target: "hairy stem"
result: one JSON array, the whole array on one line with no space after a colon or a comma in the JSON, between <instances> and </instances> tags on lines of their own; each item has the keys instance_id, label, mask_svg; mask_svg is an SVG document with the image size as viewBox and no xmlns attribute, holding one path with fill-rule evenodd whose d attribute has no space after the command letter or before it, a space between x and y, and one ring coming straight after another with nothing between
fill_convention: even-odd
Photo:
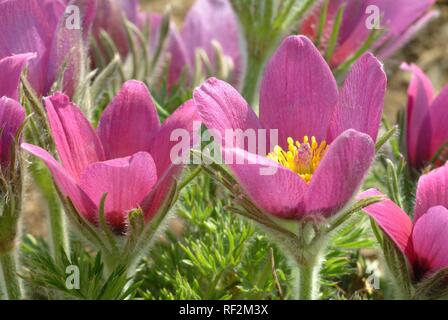
<instances>
[{"instance_id":1,"label":"hairy stem","mask_svg":"<svg viewBox=\"0 0 448 320\"><path fill-rule=\"evenodd\" d=\"M321 264L317 263L313 265L299 265L298 270L298 284L297 297L296 295L297 300L318 300L319 284L319 277L318 279L319 273L320 265Z\"/></svg>"},{"instance_id":2,"label":"hairy stem","mask_svg":"<svg viewBox=\"0 0 448 320\"><path fill-rule=\"evenodd\" d=\"M51 177L47 169L40 166L33 162L31 171L33 175L33 177L48 205L49 213L50 236L52 252L55 259L59 261L62 253L61 249L68 253L68 240L66 232L64 213Z\"/></svg>"},{"instance_id":3,"label":"hairy stem","mask_svg":"<svg viewBox=\"0 0 448 320\"><path fill-rule=\"evenodd\" d=\"M0 253L0 262L2 278L3 288L4 286L4 292L9 300L20 300L22 297L21 289L21 285L19 277L17 273L17 266L14 254L14 251L7 251L9 252Z\"/></svg>"},{"instance_id":4,"label":"hairy stem","mask_svg":"<svg viewBox=\"0 0 448 320\"><path fill-rule=\"evenodd\" d=\"M245 77L244 82L242 93L244 98L245 98L249 105L253 107L254 101L255 103L256 92L258 88L259 81L263 67L264 63L264 58L254 55L249 55L248 60L247 72Z\"/></svg>"}]
</instances>

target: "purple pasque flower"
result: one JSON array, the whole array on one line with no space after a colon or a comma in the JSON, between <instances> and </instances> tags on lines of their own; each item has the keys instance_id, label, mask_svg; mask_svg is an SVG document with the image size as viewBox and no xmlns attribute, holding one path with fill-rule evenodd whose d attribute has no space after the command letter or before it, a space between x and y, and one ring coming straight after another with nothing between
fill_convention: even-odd
<instances>
[{"instance_id":1,"label":"purple pasque flower","mask_svg":"<svg viewBox=\"0 0 448 320\"><path fill-rule=\"evenodd\" d=\"M370 54L363 55L356 63L347 77L341 91L337 86L336 81L328 65L312 42L304 36L291 36L285 40L267 65L261 87L259 118L252 110L237 91L227 83L211 78L194 92L194 99L203 122L210 129L225 137L227 130L269 129L278 130L279 145L272 149L267 142L267 152L260 154L251 153L244 143L223 143L226 156L246 159L244 164L229 164L229 168L253 203L265 212L282 218L293 219L319 215L326 217L336 214L348 204L358 190L374 158L375 147L383 106L387 80L380 62ZM275 174L260 175L261 168L272 168Z\"/></svg>"},{"instance_id":2,"label":"purple pasque flower","mask_svg":"<svg viewBox=\"0 0 448 320\"><path fill-rule=\"evenodd\" d=\"M332 67L336 67L349 58L366 43L372 31L368 26L372 21L370 17L378 12L379 21L382 34L373 44L371 48L380 59L384 59L390 56L408 42L412 36L427 24L438 13L429 9L434 5L435 0L397 0L393 1L387 0L330 0L328 6L328 13L320 41L321 49L325 51L327 47L335 22L338 10L344 5L344 11L335 50L330 63ZM302 24L299 32L313 39L317 37L322 6L318 6L315 10Z\"/></svg>"},{"instance_id":3,"label":"purple pasque flower","mask_svg":"<svg viewBox=\"0 0 448 320\"><path fill-rule=\"evenodd\" d=\"M0 5L0 18L2 31L0 35L0 59L16 54L35 53L37 57L29 62L28 78L32 86L39 96L46 95L57 80L61 78L64 92L70 96L74 94L79 80L84 52L84 41L95 11L96 1L88 0L75 0L71 1L59 0L1 0ZM80 28L72 28L67 20L70 9L66 15L67 5L76 5L80 10L81 15Z\"/></svg>"},{"instance_id":4,"label":"purple pasque flower","mask_svg":"<svg viewBox=\"0 0 448 320\"><path fill-rule=\"evenodd\" d=\"M448 164L421 177L418 183L413 222L409 217L398 205L388 199L370 206L364 209L376 222L379 226L391 239L406 257L410 265L414 278L418 280L448 267L448 171ZM382 195L379 191L372 189L360 195L360 197Z\"/></svg>"},{"instance_id":5,"label":"purple pasque flower","mask_svg":"<svg viewBox=\"0 0 448 320\"><path fill-rule=\"evenodd\" d=\"M418 66L403 64L402 69L412 73L412 78L408 90L407 120L406 125L406 142L408 159L411 167L418 170L423 168L431 163L436 166L443 165L447 158L447 150L443 148L448 142L448 133L446 126L448 119L447 109L448 99L448 86L444 87L438 96L435 95L434 89L430 80Z\"/></svg>"},{"instance_id":6,"label":"purple pasque flower","mask_svg":"<svg viewBox=\"0 0 448 320\"><path fill-rule=\"evenodd\" d=\"M68 97L58 92L44 100L54 141L61 163L57 162L48 152L34 145L22 144L23 149L42 159L49 168L58 187L64 196L70 198L78 212L94 224L98 224L98 210L102 196L107 193L105 208L106 221L117 234L123 234L127 231L128 214L130 210L142 207L146 221L150 221L159 211L167 198L182 167L176 164L170 153L175 143L169 138L174 129L184 129L192 134L193 122L196 118L196 110L192 101L187 102L177 110L161 125L154 102L146 86L139 81L128 81L103 113L97 129L93 128L77 106L71 103Z\"/></svg>"}]
</instances>

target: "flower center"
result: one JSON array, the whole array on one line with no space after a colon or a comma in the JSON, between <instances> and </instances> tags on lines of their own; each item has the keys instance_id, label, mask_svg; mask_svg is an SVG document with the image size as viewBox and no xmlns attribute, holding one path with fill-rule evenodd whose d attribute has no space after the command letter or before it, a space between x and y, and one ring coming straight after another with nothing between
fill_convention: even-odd
<instances>
[{"instance_id":1,"label":"flower center","mask_svg":"<svg viewBox=\"0 0 448 320\"><path fill-rule=\"evenodd\" d=\"M304 136L303 142L295 141L290 137L287 139L288 145L288 150L286 151L277 145L272 152L267 155L268 158L274 161L296 173L305 181L308 183L311 181L312 176L316 170L328 149L329 147L325 140L319 144L314 136L311 137L311 142L308 136Z\"/></svg>"}]
</instances>

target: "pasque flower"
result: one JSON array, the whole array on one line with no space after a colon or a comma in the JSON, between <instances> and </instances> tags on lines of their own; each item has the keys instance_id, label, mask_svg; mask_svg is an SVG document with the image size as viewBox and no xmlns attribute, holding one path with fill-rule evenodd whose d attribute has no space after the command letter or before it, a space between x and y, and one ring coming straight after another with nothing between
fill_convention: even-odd
<instances>
[{"instance_id":1,"label":"pasque flower","mask_svg":"<svg viewBox=\"0 0 448 320\"><path fill-rule=\"evenodd\" d=\"M35 91L40 95L46 95L54 84L63 74L62 81L64 92L70 95L74 94L79 78L82 66L83 50L83 44L95 10L96 1L80 0L67 1L61 0L2 0L0 4L0 19L1 23L0 46L0 59L16 54L35 53L37 57L29 62L28 78ZM81 11L81 29L75 29L67 27L65 11L68 4L77 5Z\"/></svg>"},{"instance_id":2,"label":"pasque flower","mask_svg":"<svg viewBox=\"0 0 448 320\"><path fill-rule=\"evenodd\" d=\"M17 134L19 129L22 125L25 117L25 111L23 107L16 101L3 95L0 99L0 168L2 172L2 175L8 174L6 171L8 170L11 160L11 149L12 149L17 138Z\"/></svg>"},{"instance_id":3,"label":"pasque flower","mask_svg":"<svg viewBox=\"0 0 448 320\"><path fill-rule=\"evenodd\" d=\"M245 62L241 45L241 36L237 18L228 0L197 0L186 16L182 29L179 34L175 28L172 29L169 41L168 48L171 58L168 83L171 85L176 83L180 78L183 72L187 72L187 79L191 78L194 71L196 60L196 53L198 49L204 50L212 66L216 72L217 64L216 50L213 45L213 41L217 41L220 45L225 56L230 60L233 66L233 70L230 82L238 86L243 75Z\"/></svg>"},{"instance_id":4,"label":"pasque flower","mask_svg":"<svg viewBox=\"0 0 448 320\"><path fill-rule=\"evenodd\" d=\"M447 126L448 116L446 111L446 107L448 103L448 86L443 89L437 97L430 80L418 66L403 64L401 68L412 73L412 78L408 90L407 120L406 125L406 140L408 159L411 166L416 169L421 169L426 166L431 164L437 166L443 165L446 160L448 155L445 146L448 141L448 135Z\"/></svg>"},{"instance_id":5,"label":"pasque flower","mask_svg":"<svg viewBox=\"0 0 448 320\"><path fill-rule=\"evenodd\" d=\"M124 56L129 52L129 42L124 23L124 17L134 24L138 26L140 17L138 0L102 0L98 2L96 13L92 27L92 33L95 38L99 39L101 31L107 32L115 44L120 53Z\"/></svg>"},{"instance_id":6,"label":"pasque flower","mask_svg":"<svg viewBox=\"0 0 448 320\"><path fill-rule=\"evenodd\" d=\"M157 113L155 105L147 88L142 82L128 81L103 113L97 129L93 129L78 107L71 103L68 97L60 93L44 99L52 134L61 163L57 162L49 153L39 147L27 144L22 145L24 149L43 160L49 168L60 191L72 201L77 211L94 224L98 224L98 210L101 198L107 193L105 205L105 217L110 227L118 234L126 233L129 211L136 208L141 208L147 221L156 215L169 194L175 179L180 173L181 168L171 162L170 151L174 143L170 141L171 132L176 129L184 129L192 131L196 112L192 101L188 101L173 114L161 125Z\"/></svg>"},{"instance_id":7,"label":"pasque flower","mask_svg":"<svg viewBox=\"0 0 448 320\"><path fill-rule=\"evenodd\" d=\"M397 205L388 199L370 206L364 209L376 222L379 226L393 241L399 249L407 258L412 270L414 279L419 280L436 272L448 267L448 164L421 177L418 183L415 208L414 209L414 221ZM371 188L360 196L380 195L379 191Z\"/></svg>"},{"instance_id":8,"label":"pasque flower","mask_svg":"<svg viewBox=\"0 0 448 320\"><path fill-rule=\"evenodd\" d=\"M387 58L409 41L415 33L428 23L438 12L429 10L436 0L361 0L357 1L345 0L330 0L328 4L328 11L325 23L322 30L321 39L317 39L321 15L324 7L318 6L314 11L302 24L299 32L321 42L321 49L326 50L335 24L338 10L343 7L343 14L334 54L331 59L331 66L337 66L349 58L368 41L373 28L367 28L372 21L368 20L372 14L378 13L380 31L382 33L373 44L372 50L382 59Z\"/></svg>"},{"instance_id":9,"label":"pasque flower","mask_svg":"<svg viewBox=\"0 0 448 320\"><path fill-rule=\"evenodd\" d=\"M227 83L214 79L209 80L194 92L194 99L203 122L210 129L216 130L224 138L227 130L278 129L279 145L268 150L263 154L255 154L248 151L247 144L224 144L226 156L245 158L244 165L234 161L229 167L244 190L256 206L265 212L282 218L293 219L319 215L329 217L337 213L347 205L359 188L373 160L375 153L375 142L378 132L386 86L386 76L379 61L370 54L364 54L353 67L340 91L328 65L311 41L303 36L291 36L285 40L267 65L261 87L259 119L238 92ZM260 175L260 168L274 168L274 174Z\"/></svg>"},{"instance_id":10,"label":"pasque flower","mask_svg":"<svg viewBox=\"0 0 448 320\"><path fill-rule=\"evenodd\" d=\"M1 139L0 148L0 166L3 172L9 165L10 159L10 153L14 139L16 139L16 135L25 118L25 109L18 103L19 97L19 91L20 75L27 62L35 56L32 54L19 54L0 59L0 135Z\"/></svg>"}]
</instances>

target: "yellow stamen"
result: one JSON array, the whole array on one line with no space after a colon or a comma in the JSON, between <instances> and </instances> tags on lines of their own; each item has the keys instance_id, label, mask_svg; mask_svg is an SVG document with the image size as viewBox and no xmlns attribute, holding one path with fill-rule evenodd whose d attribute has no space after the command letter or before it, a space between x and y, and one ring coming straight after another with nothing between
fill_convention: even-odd
<instances>
[{"instance_id":1,"label":"yellow stamen","mask_svg":"<svg viewBox=\"0 0 448 320\"><path fill-rule=\"evenodd\" d=\"M294 141L290 136L287 140L288 145L287 152L277 145L274 149L274 151L268 154L267 157L285 167L298 174L302 179L308 183L311 181L313 175L327 151L329 147L325 140L319 144L313 135L310 140L308 136L304 136L302 144L300 141Z\"/></svg>"}]
</instances>

